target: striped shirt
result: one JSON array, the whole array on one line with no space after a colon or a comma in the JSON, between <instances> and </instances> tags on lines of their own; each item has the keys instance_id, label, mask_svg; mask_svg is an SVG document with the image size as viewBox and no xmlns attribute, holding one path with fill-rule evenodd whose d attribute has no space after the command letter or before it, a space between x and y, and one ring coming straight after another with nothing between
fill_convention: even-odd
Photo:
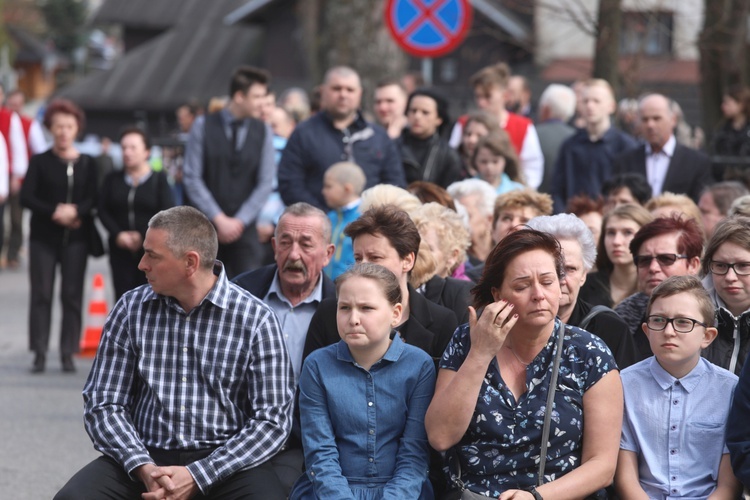
<instances>
[{"instance_id":1,"label":"striped shirt","mask_svg":"<svg viewBox=\"0 0 750 500\"><path fill-rule=\"evenodd\" d=\"M201 491L206 493L212 485L229 477L236 472L262 463L280 450L290 432L294 390L294 379L291 362L275 315L269 307L238 286L229 282L221 269L218 280L198 306L186 314L175 299L154 293L148 284L128 292L119 300L107 319L97 356L83 391L86 429L96 449L119 462L128 473L142 465L153 462L146 447L170 450L192 450L216 448L210 455L187 466Z\"/></svg>"}]
</instances>

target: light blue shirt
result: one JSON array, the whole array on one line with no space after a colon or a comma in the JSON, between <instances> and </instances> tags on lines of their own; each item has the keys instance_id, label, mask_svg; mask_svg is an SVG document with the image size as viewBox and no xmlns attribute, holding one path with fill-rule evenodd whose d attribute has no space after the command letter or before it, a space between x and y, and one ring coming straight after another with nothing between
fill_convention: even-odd
<instances>
[{"instance_id":1,"label":"light blue shirt","mask_svg":"<svg viewBox=\"0 0 750 500\"><path fill-rule=\"evenodd\" d=\"M282 294L277 270L270 287L263 301L273 309L278 318L281 329L292 363L296 380L299 380L306 337L310 322L322 299L322 273L311 294L295 306Z\"/></svg>"},{"instance_id":2,"label":"light blue shirt","mask_svg":"<svg viewBox=\"0 0 750 500\"><path fill-rule=\"evenodd\" d=\"M315 351L306 358L300 383L300 408L303 448L305 453L306 475L298 481L290 495L291 500L314 498L328 499L341 498L364 500L380 498L417 499L424 500L434 498L428 475L429 449L424 424L424 416L432 398L436 377L434 364L430 356L420 349L406 344L397 334L382 359L366 370L354 361L348 347L343 341Z\"/></svg>"},{"instance_id":3,"label":"light blue shirt","mask_svg":"<svg viewBox=\"0 0 750 500\"><path fill-rule=\"evenodd\" d=\"M726 423L734 389L738 379L734 374L701 358L695 368L681 379L676 379L660 366L653 356L621 371L624 392L625 410L620 448L637 453L640 485L651 499L705 499L716 489L721 455L728 453L725 443Z\"/></svg>"}]
</instances>

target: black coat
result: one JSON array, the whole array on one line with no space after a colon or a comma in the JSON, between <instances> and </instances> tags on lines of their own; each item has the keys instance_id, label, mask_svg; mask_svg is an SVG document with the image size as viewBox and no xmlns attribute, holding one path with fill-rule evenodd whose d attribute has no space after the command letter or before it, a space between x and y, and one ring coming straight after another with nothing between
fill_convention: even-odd
<instances>
[{"instance_id":1,"label":"black coat","mask_svg":"<svg viewBox=\"0 0 750 500\"><path fill-rule=\"evenodd\" d=\"M474 286L473 282L452 278L443 278L435 276L425 283L424 297L437 304L453 311L459 324L463 324L469 322L468 306L472 304L471 290Z\"/></svg>"},{"instance_id":2,"label":"black coat","mask_svg":"<svg viewBox=\"0 0 750 500\"><path fill-rule=\"evenodd\" d=\"M429 301L409 286L409 300L410 316L408 320L397 329L406 343L421 348L436 360L441 357L457 326L457 321L454 312ZM330 298L322 301L311 321L307 335L303 355L303 359L316 349L336 343L340 340L336 322L336 298Z\"/></svg>"},{"instance_id":3,"label":"black coat","mask_svg":"<svg viewBox=\"0 0 750 500\"><path fill-rule=\"evenodd\" d=\"M714 179L712 175L710 159L707 155L677 143L662 188L662 192L671 192L677 194L685 194L698 203L700 195L704 188L714 183ZM642 145L627 151L615 159L614 164L613 175L625 173L638 173L647 179L646 166L646 147Z\"/></svg>"},{"instance_id":4,"label":"black coat","mask_svg":"<svg viewBox=\"0 0 750 500\"><path fill-rule=\"evenodd\" d=\"M605 311L594 316L586 328L587 331L601 338L611 350L620 371L636 362L636 356L633 338L628 326L620 316L613 311ZM573 326L578 326L584 318L591 311L592 306L579 298L567 323Z\"/></svg>"}]
</instances>

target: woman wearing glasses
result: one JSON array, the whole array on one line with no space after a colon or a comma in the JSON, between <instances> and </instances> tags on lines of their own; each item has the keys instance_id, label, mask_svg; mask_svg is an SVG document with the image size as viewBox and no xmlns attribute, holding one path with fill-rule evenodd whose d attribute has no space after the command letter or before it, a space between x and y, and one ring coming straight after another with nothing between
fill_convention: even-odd
<instances>
[{"instance_id":1,"label":"woman wearing glasses","mask_svg":"<svg viewBox=\"0 0 750 500\"><path fill-rule=\"evenodd\" d=\"M663 281L670 276L697 275L700 268L700 258L703 248L703 233L693 218L676 217L658 218L641 227L630 242L630 248L637 270L638 291L618 304L615 310L628 324L634 337L637 362L652 355L648 340L640 327L645 320L646 307L652 291Z\"/></svg>"},{"instance_id":2,"label":"woman wearing glasses","mask_svg":"<svg viewBox=\"0 0 750 500\"><path fill-rule=\"evenodd\" d=\"M708 242L702 264L703 272L711 281L704 280L704 284L709 290L716 309L718 335L714 342L703 351L703 356L713 363L739 375L750 350L750 218L737 216L723 220L717 224L712 237Z\"/></svg>"}]
</instances>

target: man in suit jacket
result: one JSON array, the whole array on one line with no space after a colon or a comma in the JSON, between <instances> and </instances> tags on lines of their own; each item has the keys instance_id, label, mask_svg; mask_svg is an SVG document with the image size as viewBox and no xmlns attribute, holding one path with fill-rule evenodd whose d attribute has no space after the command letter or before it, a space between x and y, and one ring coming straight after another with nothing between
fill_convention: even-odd
<instances>
[{"instance_id":1,"label":"man in suit jacket","mask_svg":"<svg viewBox=\"0 0 750 500\"><path fill-rule=\"evenodd\" d=\"M275 263L237 276L233 281L269 305L277 315L292 362L296 378L300 376L303 349L310 322L321 301L326 298L335 297L335 288L332 281L321 271L329 262L335 248L331 241L331 222L323 211L304 202L298 202L286 208L280 217L271 241L274 254Z\"/></svg>"},{"instance_id":2,"label":"man in suit jacket","mask_svg":"<svg viewBox=\"0 0 750 500\"><path fill-rule=\"evenodd\" d=\"M557 84L550 84L540 96L539 107L539 118L540 122L537 126L537 131L544 158L544 174L542 184L538 187L538 192L551 193L552 182L554 169L562 144L575 133L575 129L567 123L575 113L576 99L574 91L568 86Z\"/></svg>"},{"instance_id":3,"label":"man in suit jacket","mask_svg":"<svg viewBox=\"0 0 750 500\"><path fill-rule=\"evenodd\" d=\"M653 190L653 196L657 196L665 192L687 195L697 203L704 188L714 182L711 172L710 159L704 154L677 143L673 132L676 125L676 118L672 110L670 99L660 94L651 94L642 98L639 103L639 113L646 144L627 151L615 159L614 173L638 173L646 177Z\"/></svg>"}]
</instances>

